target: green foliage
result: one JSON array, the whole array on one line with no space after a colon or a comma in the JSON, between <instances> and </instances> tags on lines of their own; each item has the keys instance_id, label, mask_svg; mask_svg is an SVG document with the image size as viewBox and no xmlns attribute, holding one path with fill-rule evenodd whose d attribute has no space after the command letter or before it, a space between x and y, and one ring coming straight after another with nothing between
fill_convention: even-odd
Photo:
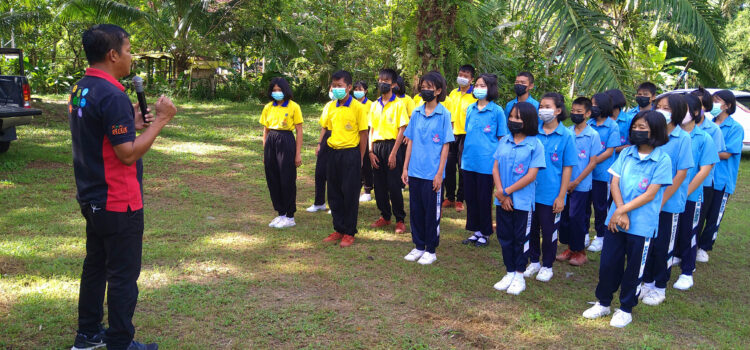
<instances>
[{"instance_id":1,"label":"green foliage","mask_svg":"<svg viewBox=\"0 0 750 350\"><path fill-rule=\"evenodd\" d=\"M732 40L729 44L728 54L723 69L724 76L729 86L740 89L746 90L750 90L750 8L745 8L737 13L737 15L727 27L727 37L732 38Z\"/></svg>"}]
</instances>

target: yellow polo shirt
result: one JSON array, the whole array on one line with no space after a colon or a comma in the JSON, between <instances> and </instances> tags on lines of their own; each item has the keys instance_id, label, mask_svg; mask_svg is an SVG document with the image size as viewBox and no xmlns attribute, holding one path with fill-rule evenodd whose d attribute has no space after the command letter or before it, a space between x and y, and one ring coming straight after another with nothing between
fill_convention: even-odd
<instances>
[{"instance_id":1,"label":"yellow polo shirt","mask_svg":"<svg viewBox=\"0 0 750 350\"><path fill-rule=\"evenodd\" d=\"M372 141L395 140L398 135L399 128L408 124L409 118L405 104L405 99L397 98L394 94L389 101L382 101L382 97L373 103L368 115L368 119L372 128Z\"/></svg>"},{"instance_id":2,"label":"yellow polo shirt","mask_svg":"<svg viewBox=\"0 0 750 350\"><path fill-rule=\"evenodd\" d=\"M275 130L285 130L292 131L295 129L295 125L304 123L300 107L298 104L293 101L289 100L281 103L276 101L270 102L264 106L259 122L267 128Z\"/></svg>"},{"instance_id":3,"label":"yellow polo shirt","mask_svg":"<svg viewBox=\"0 0 750 350\"><path fill-rule=\"evenodd\" d=\"M414 108L421 106L424 102L419 94L416 94L413 99L414 103L415 103ZM451 102L447 97L446 100L442 102L440 102L448 111L452 113L452 104ZM411 118L411 113L410 116Z\"/></svg>"},{"instance_id":4,"label":"yellow polo shirt","mask_svg":"<svg viewBox=\"0 0 750 350\"><path fill-rule=\"evenodd\" d=\"M416 105L415 106L415 101L409 96L405 94L401 97L396 97L403 100L406 108L407 114L410 117Z\"/></svg>"},{"instance_id":5,"label":"yellow polo shirt","mask_svg":"<svg viewBox=\"0 0 750 350\"><path fill-rule=\"evenodd\" d=\"M452 91L446 100L451 100L451 107L450 111L452 116L452 121L454 124L454 134L457 135L466 134L465 126L466 118L466 113L469 106L478 101L473 95L474 86L471 86L466 93L462 93L458 88Z\"/></svg>"},{"instance_id":6,"label":"yellow polo shirt","mask_svg":"<svg viewBox=\"0 0 750 350\"><path fill-rule=\"evenodd\" d=\"M335 104L336 101L331 101L327 102L322 111L319 123L321 127L326 128L327 123L328 111L329 107L331 104Z\"/></svg>"},{"instance_id":7,"label":"yellow polo shirt","mask_svg":"<svg viewBox=\"0 0 750 350\"><path fill-rule=\"evenodd\" d=\"M367 116L369 119L369 112L372 106L373 102L365 97L365 101L363 104L364 108L363 109L364 112ZM370 121L368 118L367 123L368 121L368 125L370 125Z\"/></svg>"},{"instance_id":8,"label":"yellow polo shirt","mask_svg":"<svg viewBox=\"0 0 750 350\"><path fill-rule=\"evenodd\" d=\"M338 101L332 102L328 107L326 115L326 123L325 127L331 131L331 135L327 142L330 147L334 149L342 149L358 147L360 142L359 132L368 130L367 114L364 109L364 105L351 96L344 102Z\"/></svg>"}]
</instances>

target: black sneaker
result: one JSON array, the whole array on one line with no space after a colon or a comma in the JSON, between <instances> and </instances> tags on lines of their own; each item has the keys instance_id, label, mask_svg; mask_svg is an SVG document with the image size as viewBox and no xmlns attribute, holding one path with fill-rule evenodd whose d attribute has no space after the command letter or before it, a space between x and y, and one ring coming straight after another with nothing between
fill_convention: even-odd
<instances>
[{"instance_id":1,"label":"black sneaker","mask_svg":"<svg viewBox=\"0 0 750 350\"><path fill-rule=\"evenodd\" d=\"M146 344L141 343L136 341L132 341L130 345L128 346L127 350L158 350L158 346L156 343Z\"/></svg>"},{"instance_id":2,"label":"black sneaker","mask_svg":"<svg viewBox=\"0 0 750 350\"><path fill-rule=\"evenodd\" d=\"M78 332L75 339L74 345L70 350L89 350L98 348L106 346L106 343L104 341L104 335L105 331L103 326L100 326L100 330L98 333L91 335L83 334L85 333Z\"/></svg>"},{"instance_id":3,"label":"black sneaker","mask_svg":"<svg viewBox=\"0 0 750 350\"><path fill-rule=\"evenodd\" d=\"M467 245L474 245L477 243L478 237L479 236L473 235L468 238L462 241L462 244Z\"/></svg>"}]
</instances>

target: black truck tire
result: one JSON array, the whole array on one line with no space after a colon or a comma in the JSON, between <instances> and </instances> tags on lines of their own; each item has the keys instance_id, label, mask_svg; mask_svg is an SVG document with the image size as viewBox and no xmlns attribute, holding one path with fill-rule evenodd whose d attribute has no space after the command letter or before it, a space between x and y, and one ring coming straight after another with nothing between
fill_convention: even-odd
<instances>
[{"instance_id":1,"label":"black truck tire","mask_svg":"<svg viewBox=\"0 0 750 350\"><path fill-rule=\"evenodd\" d=\"M10 145L10 141L0 141L0 154L4 153L8 150Z\"/></svg>"}]
</instances>

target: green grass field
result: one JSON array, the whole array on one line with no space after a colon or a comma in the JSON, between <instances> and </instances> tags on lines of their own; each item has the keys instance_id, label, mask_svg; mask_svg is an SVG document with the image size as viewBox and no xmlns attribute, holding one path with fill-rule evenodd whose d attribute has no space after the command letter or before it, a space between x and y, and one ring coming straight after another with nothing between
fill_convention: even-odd
<instances>
[{"instance_id":1,"label":"green grass field","mask_svg":"<svg viewBox=\"0 0 750 350\"><path fill-rule=\"evenodd\" d=\"M159 343L163 349L250 348L375 348L431 349L462 348L750 348L750 316L750 239L747 232L750 185L750 164L743 159L737 192L730 200L718 240L709 263L697 265L695 288L683 293L670 287L680 269L676 268L664 304L655 308L640 304L634 311L634 323L622 330L609 327L609 318L591 321L580 316L594 298L600 255L589 253L590 263L580 268L558 263L550 283L527 280L527 291L516 297L493 290L492 286L504 275L500 249L494 236L488 248L463 247L465 215L448 209L442 221L437 263L426 267L401 259L412 247L410 236L368 228L378 215L374 202L363 203L359 212L360 233L354 246L344 249L320 241L332 231L331 217L323 212L311 214L304 211L313 198L314 147L319 131L317 121L322 105L303 106L306 121L303 166L298 170L297 227L284 230L269 229L266 224L275 216L267 192L262 164L260 113L262 105L233 103L199 104L180 101L178 115L144 158L144 183L146 214L140 293L135 319L137 340ZM51 96L36 104L46 112L31 125L18 128L18 138L0 158L0 348L15 349L70 348L76 331L78 285L85 248L84 222L76 202L65 99Z\"/></svg>"}]
</instances>

